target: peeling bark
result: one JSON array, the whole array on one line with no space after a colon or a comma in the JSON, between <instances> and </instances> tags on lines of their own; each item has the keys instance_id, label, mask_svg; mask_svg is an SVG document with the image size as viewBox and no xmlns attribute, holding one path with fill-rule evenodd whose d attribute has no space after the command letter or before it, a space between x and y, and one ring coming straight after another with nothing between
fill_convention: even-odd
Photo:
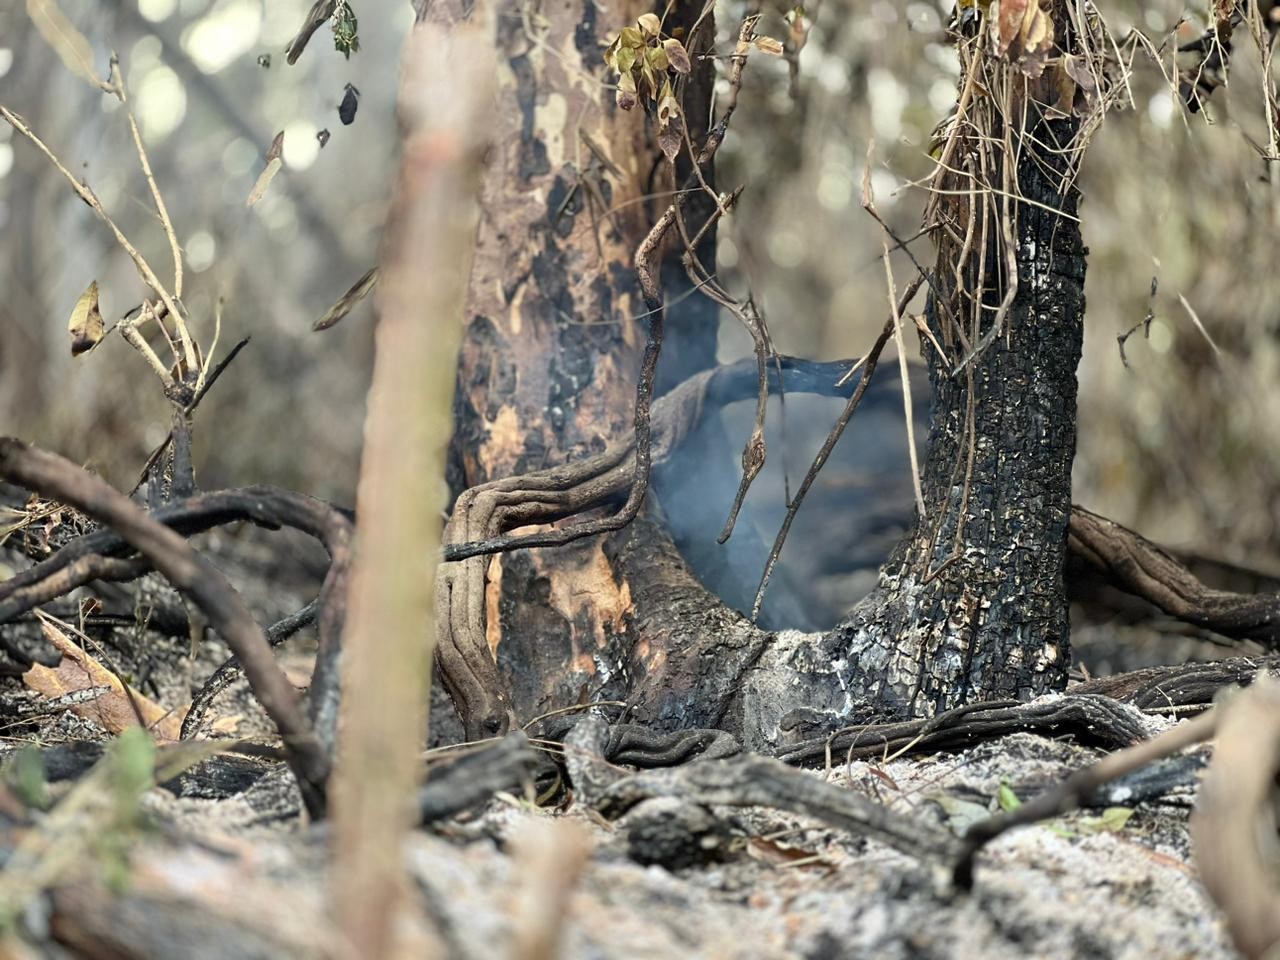
<instances>
[{"instance_id":1,"label":"peeling bark","mask_svg":"<svg viewBox=\"0 0 1280 960\"><path fill-rule=\"evenodd\" d=\"M459 364L449 481L454 490L603 455L610 442L630 434L646 311L633 263L634 252L677 181L689 173L684 158L673 172L656 147L652 125L642 110L620 111L602 80L601 56L609 36L649 9L644 3L574 0L540 9L536 19L511 12L498 19L501 88L492 112L497 129L482 192L482 211ZM584 700L623 696L635 587L608 557L612 540L599 537L557 548L474 558L446 567L441 575L441 673L471 737L492 735L511 722ZM658 376L668 387L714 361L718 312L691 299L673 328ZM688 116L706 120L714 72L708 60L695 69L684 102ZM462 16L466 3L458 0L422 8L427 18ZM666 29L692 25L699 10L683 7L668 14ZM664 271L672 300L687 281L674 259ZM700 225L707 212L691 202L685 210L689 223ZM713 231L700 252L714 262ZM713 31L707 23L695 43L707 43ZM473 527L483 529L490 515L482 510ZM525 512L529 523L541 522L536 510Z\"/></svg>"}]
</instances>

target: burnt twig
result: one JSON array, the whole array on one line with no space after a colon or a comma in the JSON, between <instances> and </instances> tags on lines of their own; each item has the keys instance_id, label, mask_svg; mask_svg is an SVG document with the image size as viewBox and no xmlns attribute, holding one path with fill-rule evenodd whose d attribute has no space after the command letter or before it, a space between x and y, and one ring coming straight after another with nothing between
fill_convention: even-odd
<instances>
[{"instance_id":1,"label":"burnt twig","mask_svg":"<svg viewBox=\"0 0 1280 960\"><path fill-rule=\"evenodd\" d=\"M862 361L863 371L857 386L811 465L796 494L787 505L787 512L770 551L753 603L751 620L757 620L764 595L795 517L805 497L849 423L869 385L880 355L894 331L894 319L890 317L872 347ZM915 295L923 281L923 275L919 275L910 283L897 304L897 313L901 314Z\"/></svg>"},{"instance_id":2,"label":"burnt twig","mask_svg":"<svg viewBox=\"0 0 1280 960\"><path fill-rule=\"evenodd\" d=\"M188 739L199 730L210 705L217 695L243 675L243 667L238 657L232 656L223 662L214 672L195 695L180 728L180 739ZM315 621L319 608L319 600L313 600L298 611L272 625L265 634L271 647L277 646L294 635L301 629Z\"/></svg>"},{"instance_id":3,"label":"burnt twig","mask_svg":"<svg viewBox=\"0 0 1280 960\"><path fill-rule=\"evenodd\" d=\"M1069 776L1057 786L1009 811L976 823L965 834L961 853L952 875L957 886L966 889L972 887L974 858L987 843L1011 829L1078 809L1103 785L1157 760L1171 756L1186 747L1200 742L1212 736L1217 722L1214 713L1210 712L1174 727L1159 736L1110 755L1100 761Z\"/></svg>"}]
</instances>

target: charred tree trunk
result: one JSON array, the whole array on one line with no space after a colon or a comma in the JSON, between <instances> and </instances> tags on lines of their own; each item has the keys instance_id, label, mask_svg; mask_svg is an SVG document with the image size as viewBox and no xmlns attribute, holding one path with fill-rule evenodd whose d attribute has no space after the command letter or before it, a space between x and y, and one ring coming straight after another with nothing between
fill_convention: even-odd
<instances>
[{"instance_id":1,"label":"charred tree trunk","mask_svg":"<svg viewBox=\"0 0 1280 960\"><path fill-rule=\"evenodd\" d=\"M1069 659L1068 609L1063 578L1071 502L1071 470L1076 438L1076 369L1083 344L1085 253L1076 212L1078 192L1065 165L1028 148L1031 137L1058 143L1069 141L1074 123L1056 120L1029 132L1016 181L1022 201L1011 205L1016 238L1017 280L1001 330L960 373L956 368L988 332L1013 281L993 270L983 285L986 323L966 343L944 337L945 358L926 348L933 390L930 433L922 477L925 513L882 571L880 586L827 636L779 643L766 658L756 714L763 721L792 673L799 672L812 695L778 717L780 731L761 728L757 734L777 743L815 733L814 727L861 718L927 716L973 701L1004 698L1025 699L1064 687ZM938 292L955 304L944 278L954 277L955 249L943 243L935 275L941 281L927 312L933 329L950 329Z\"/></svg>"},{"instance_id":2,"label":"charred tree trunk","mask_svg":"<svg viewBox=\"0 0 1280 960\"><path fill-rule=\"evenodd\" d=\"M1022 58L990 55L971 22L959 121L945 148L932 220L940 240L927 317L944 353L926 347L934 395L923 483L924 512L882 573L880 587L829 634L766 633L710 595L691 573L659 523L642 518L620 533L559 548L474 557L443 567L441 670L471 738L547 712L599 699L626 700L629 720L664 729L718 726L758 749L776 749L867 718L924 716L980 699L1031 696L1064 686L1069 656L1064 569L1075 437L1076 369L1081 350L1085 254L1076 213L1080 122L1048 110L1062 84ZM588 216L569 145L582 129L610 153L605 185L615 207L650 188L655 152L636 116L619 114L579 72L544 54L552 44L572 63L587 63L607 34L641 11L614 9L599 23L591 2L572 2L535 29L507 17L500 41L512 78L494 115L511 119L487 179L466 341L460 361L454 487L471 487L454 510L455 544L607 506L626 493L633 450L627 447L640 340L633 316L642 311L629 258L655 212L635 202L602 222ZM671 395L661 417L668 447L688 433L719 380L693 378ZM690 338L676 381L711 360L715 333L714 311L670 324ZM1054 11L1061 52L1077 48L1066 17ZM706 111L686 101L691 118Z\"/></svg>"}]
</instances>

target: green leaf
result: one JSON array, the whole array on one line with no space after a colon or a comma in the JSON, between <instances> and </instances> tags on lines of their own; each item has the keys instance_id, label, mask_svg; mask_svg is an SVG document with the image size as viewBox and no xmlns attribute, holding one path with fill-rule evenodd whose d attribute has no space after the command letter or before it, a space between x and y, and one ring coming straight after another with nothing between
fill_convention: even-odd
<instances>
[{"instance_id":1,"label":"green leaf","mask_svg":"<svg viewBox=\"0 0 1280 960\"><path fill-rule=\"evenodd\" d=\"M334 37L335 49L343 53L348 60L352 52L358 52L360 48L358 33L358 22L348 2L340 2L333 16L332 29Z\"/></svg>"},{"instance_id":2,"label":"green leaf","mask_svg":"<svg viewBox=\"0 0 1280 960\"><path fill-rule=\"evenodd\" d=\"M639 49L646 45L645 39L640 29L636 27L625 27L620 34L620 41L622 46Z\"/></svg>"},{"instance_id":3,"label":"green leaf","mask_svg":"<svg viewBox=\"0 0 1280 960\"><path fill-rule=\"evenodd\" d=\"M1019 808L1022 804L1022 802L1010 786L1007 780L1001 782L997 796L997 801L1000 808L1006 812L1011 812Z\"/></svg>"},{"instance_id":4,"label":"green leaf","mask_svg":"<svg viewBox=\"0 0 1280 960\"><path fill-rule=\"evenodd\" d=\"M618 50L616 57L616 68L620 74L629 74L636 60L638 53L635 48L623 47Z\"/></svg>"},{"instance_id":5,"label":"green leaf","mask_svg":"<svg viewBox=\"0 0 1280 960\"><path fill-rule=\"evenodd\" d=\"M1086 834L1106 832L1121 832L1134 812L1131 808L1123 807L1110 807L1105 809L1100 816L1083 818L1076 824L1080 832Z\"/></svg>"}]
</instances>

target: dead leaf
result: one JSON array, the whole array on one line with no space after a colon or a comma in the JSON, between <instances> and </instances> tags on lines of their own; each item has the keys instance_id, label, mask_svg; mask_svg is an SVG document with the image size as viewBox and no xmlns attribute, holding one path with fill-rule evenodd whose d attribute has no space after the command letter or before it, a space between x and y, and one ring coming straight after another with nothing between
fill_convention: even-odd
<instances>
[{"instance_id":1,"label":"dead leaf","mask_svg":"<svg viewBox=\"0 0 1280 960\"><path fill-rule=\"evenodd\" d=\"M1040 77L1044 70L1054 41L1053 19L1037 0L1000 0L996 16L992 23L996 53L1017 65L1026 76L1033 79Z\"/></svg>"},{"instance_id":2,"label":"dead leaf","mask_svg":"<svg viewBox=\"0 0 1280 960\"><path fill-rule=\"evenodd\" d=\"M1084 58L1068 54L1063 57L1063 68L1079 88L1089 93L1096 91L1096 81L1094 75L1089 68L1089 64Z\"/></svg>"},{"instance_id":3,"label":"dead leaf","mask_svg":"<svg viewBox=\"0 0 1280 960\"><path fill-rule=\"evenodd\" d=\"M753 43L761 52L775 56L782 56L784 53L784 47L782 43L773 37L761 35L753 38Z\"/></svg>"},{"instance_id":4,"label":"dead leaf","mask_svg":"<svg viewBox=\"0 0 1280 960\"><path fill-rule=\"evenodd\" d=\"M680 74L690 74L692 67L690 57L680 40L671 37L662 43L670 67Z\"/></svg>"},{"instance_id":5,"label":"dead leaf","mask_svg":"<svg viewBox=\"0 0 1280 960\"><path fill-rule=\"evenodd\" d=\"M283 165L283 162L278 156L269 161L259 176L246 201L246 207L252 207L259 202L270 184Z\"/></svg>"},{"instance_id":6,"label":"dead leaf","mask_svg":"<svg viewBox=\"0 0 1280 960\"><path fill-rule=\"evenodd\" d=\"M280 130L274 137L265 154L265 159L269 162L274 159L281 158L283 149L284 131Z\"/></svg>"},{"instance_id":7,"label":"dead leaf","mask_svg":"<svg viewBox=\"0 0 1280 960\"><path fill-rule=\"evenodd\" d=\"M1060 64L1053 70L1051 87L1053 99L1047 106L1051 116L1070 117L1075 113L1074 106L1077 93L1077 85L1064 64Z\"/></svg>"},{"instance_id":8,"label":"dead leaf","mask_svg":"<svg viewBox=\"0 0 1280 960\"><path fill-rule=\"evenodd\" d=\"M616 102L618 107L624 110L629 110L634 108L637 102L637 87L634 79L630 73L624 73L620 76L616 96Z\"/></svg>"},{"instance_id":9,"label":"dead leaf","mask_svg":"<svg viewBox=\"0 0 1280 960\"><path fill-rule=\"evenodd\" d=\"M240 725L245 721L245 714L232 714L219 717L211 724L209 728L211 732L221 735L232 735L238 732Z\"/></svg>"},{"instance_id":10,"label":"dead leaf","mask_svg":"<svg viewBox=\"0 0 1280 960\"><path fill-rule=\"evenodd\" d=\"M27 0L26 7L29 18L42 37L59 56L70 71L96 86L103 86L93 69L93 53L91 45L62 11L55 0Z\"/></svg>"},{"instance_id":11,"label":"dead leaf","mask_svg":"<svg viewBox=\"0 0 1280 960\"><path fill-rule=\"evenodd\" d=\"M35 664L23 676L24 683L31 689L49 698L59 697L75 691L95 687L107 688L105 693L91 701L71 708L77 714L98 722L113 735L139 724L139 717L159 742L179 740L182 719L188 708L170 711L123 683L79 646L63 631L47 620L42 619L41 624L45 638L62 653L62 661L54 669Z\"/></svg>"},{"instance_id":12,"label":"dead leaf","mask_svg":"<svg viewBox=\"0 0 1280 960\"><path fill-rule=\"evenodd\" d=\"M661 28L661 22L659 18L656 14L650 12L642 15L638 18L637 23L645 35L650 38L659 36Z\"/></svg>"},{"instance_id":13,"label":"dead leaf","mask_svg":"<svg viewBox=\"0 0 1280 960\"><path fill-rule=\"evenodd\" d=\"M77 301L69 320L68 331L71 338L71 352L73 357L88 351L100 341L104 334L104 321L99 309L99 295L97 282L93 281Z\"/></svg>"},{"instance_id":14,"label":"dead leaf","mask_svg":"<svg viewBox=\"0 0 1280 960\"><path fill-rule=\"evenodd\" d=\"M751 837L747 844L746 852L752 858L781 869L796 866L810 866L829 869L834 867L833 863L819 854L802 846L789 844L765 837Z\"/></svg>"},{"instance_id":15,"label":"dead leaf","mask_svg":"<svg viewBox=\"0 0 1280 960\"><path fill-rule=\"evenodd\" d=\"M996 53L1002 55L1006 53L1015 39L1019 36L1026 13L1029 0L999 0L997 14L992 24L995 31Z\"/></svg>"},{"instance_id":16,"label":"dead leaf","mask_svg":"<svg viewBox=\"0 0 1280 960\"><path fill-rule=\"evenodd\" d=\"M360 94L358 89L348 82L344 88L344 95L338 110L340 120L343 125L348 125L352 124L356 116Z\"/></svg>"},{"instance_id":17,"label":"dead leaf","mask_svg":"<svg viewBox=\"0 0 1280 960\"><path fill-rule=\"evenodd\" d=\"M267 162L265 167L258 177L246 201L246 207L252 207L261 200L266 190L283 165L282 154L283 148L284 130L277 133L267 151L265 157Z\"/></svg>"},{"instance_id":18,"label":"dead leaf","mask_svg":"<svg viewBox=\"0 0 1280 960\"><path fill-rule=\"evenodd\" d=\"M678 114L669 118L659 127L658 138L658 143L662 151L669 161L673 162L679 153L682 141L681 133L682 129L682 120Z\"/></svg>"},{"instance_id":19,"label":"dead leaf","mask_svg":"<svg viewBox=\"0 0 1280 960\"><path fill-rule=\"evenodd\" d=\"M377 281L377 267L370 269L330 307L322 317L313 324L313 331L319 331L331 328L343 319L357 305L364 299L375 286Z\"/></svg>"}]
</instances>

